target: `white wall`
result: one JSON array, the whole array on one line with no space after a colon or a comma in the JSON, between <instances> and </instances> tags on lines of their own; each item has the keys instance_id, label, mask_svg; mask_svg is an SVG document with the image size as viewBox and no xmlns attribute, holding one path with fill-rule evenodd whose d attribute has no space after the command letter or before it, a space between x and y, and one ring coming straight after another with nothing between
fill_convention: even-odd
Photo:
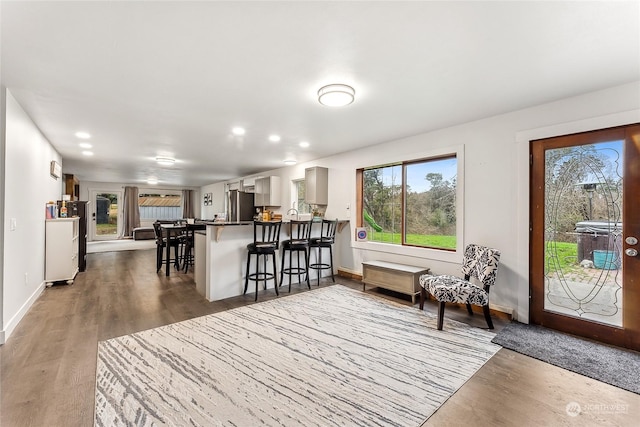
<instances>
[{"instance_id":1,"label":"white wall","mask_svg":"<svg viewBox=\"0 0 640 427\"><path fill-rule=\"evenodd\" d=\"M48 200L60 200L62 192L62 178L55 179L50 174L50 164L52 160L62 163L60 156L19 105L7 89L6 98L6 122L4 168L4 207L3 238L2 303L2 330L6 339L44 288L45 218L45 205ZM15 219L15 230L11 230L11 219Z\"/></svg>"},{"instance_id":2,"label":"white wall","mask_svg":"<svg viewBox=\"0 0 640 427\"><path fill-rule=\"evenodd\" d=\"M491 293L491 307L506 311L513 311L516 318L524 322L528 322L529 252L528 229L529 207L528 197L529 151L529 140L543 137L640 122L640 81L498 116L381 144L299 165L266 172L260 175L279 175L282 179L283 204L279 212L284 213L291 205L290 186L292 180L304 177L304 168L317 165L329 168L329 202L325 216L351 219L350 229L344 230L338 241L339 268L361 273L361 261L377 259L430 267L435 274L459 274L462 251L452 254L424 249L411 249L388 245L355 242L354 236L356 196L355 191L355 170L360 167L387 164L393 160L419 158L464 144L464 211L463 240L459 245L460 249L472 242L494 247L502 251L501 263L496 284ZM224 186L216 186L216 190L224 192ZM347 211L347 204L354 208Z\"/></svg>"}]
</instances>

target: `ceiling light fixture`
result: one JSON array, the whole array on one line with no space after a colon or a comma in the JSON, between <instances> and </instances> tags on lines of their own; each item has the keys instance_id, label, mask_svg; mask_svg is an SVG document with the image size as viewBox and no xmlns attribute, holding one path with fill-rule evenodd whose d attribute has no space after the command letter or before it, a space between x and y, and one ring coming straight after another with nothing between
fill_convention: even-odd
<instances>
[{"instance_id":1,"label":"ceiling light fixture","mask_svg":"<svg viewBox=\"0 0 640 427\"><path fill-rule=\"evenodd\" d=\"M171 166L175 163L175 159L168 157L156 157L156 159L155 159L158 164L165 166Z\"/></svg>"},{"instance_id":2,"label":"ceiling light fixture","mask_svg":"<svg viewBox=\"0 0 640 427\"><path fill-rule=\"evenodd\" d=\"M152 185L154 185L158 184L158 180L155 178L151 178L147 179L147 184Z\"/></svg>"},{"instance_id":3,"label":"ceiling light fixture","mask_svg":"<svg viewBox=\"0 0 640 427\"><path fill-rule=\"evenodd\" d=\"M76 132L75 135L77 138L84 139L88 139L92 136L89 133L80 131L78 132Z\"/></svg>"},{"instance_id":4,"label":"ceiling light fixture","mask_svg":"<svg viewBox=\"0 0 640 427\"><path fill-rule=\"evenodd\" d=\"M82 151L82 154L86 156L93 156L94 153L90 151Z\"/></svg>"},{"instance_id":5,"label":"ceiling light fixture","mask_svg":"<svg viewBox=\"0 0 640 427\"><path fill-rule=\"evenodd\" d=\"M277 135L270 135L269 138L270 141L273 142L279 142L281 141L281 137Z\"/></svg>"},{"instance_id":6,"label":"ceiling light fixture","mask_svg":"<svg viewBox=\"0 0 640 427\"><path fill-rule=\"evenodd\" d=\"M88 149L92 148L92 145L89 143L81 143L78 145L82 148Z\"/></svg>"},{"instance_id":7,"label":"ceiling light fixture","mask_svg":"<svg viewBox=\"0 0 640 427\"><path fill-rule=\"evenodd\" d=\"M299 143L299 146L303 148L306 148L310 146L309 142L303 141Z\"/></svg>"},{"instance_id":8,"label":"ceiling light fixture","mask_svg":"<svg viewBox=\"0 0 640 427\"><path fill-rule=\"evenodd\" d=\"M232 133L237 136L241 136L245 134L245 129L240 127L235 127L232 129Z\"/></svg>"},{"instance_id":9,"label":"ceiling light fixture","mask_svg":"<svg viewBox=\"0 0 640 427\"><path fill-rule=\"evenodd\" d=\"M318 101L323 105L333 107L339 107L351 104L354 100L355 94L355 90L350 86L342 84L331 84L323 87L318 90Z\"/></svg>"},{"instance_id":10,"label":"ceiling light fixture","mask_svg":"<svg viewBox=\"0 0 640 427\"><path fill-rule=\"evenodd\" d=\"M294 165L298 162L296 160L292 159L288 159L284 160L284 162L286 165Z\"/></svg>"}]
</instances>

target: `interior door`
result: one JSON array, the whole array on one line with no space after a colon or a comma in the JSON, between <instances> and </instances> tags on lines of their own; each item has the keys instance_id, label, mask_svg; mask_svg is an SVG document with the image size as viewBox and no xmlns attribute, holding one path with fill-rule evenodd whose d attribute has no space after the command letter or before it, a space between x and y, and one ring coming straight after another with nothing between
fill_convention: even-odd
<instances>
[{"instance_id":1,"label":"interior door","mask_svg":"<svg viewBox=\"0 0 640 427\"><path fill-rule=\"evenodd\" d=\"M92 240L110 240L119 238L121 234L122 203L122 191L114 191L90 190L91 204L90 202L91 210L91 234Z\"/></svg>"},{"instance_id":2,"label":"interior door","mask_svg":"<svg viewBox=\"0 0 640 427\"><path fill-rule=\"evenodd\" d=\"M640 351L640 244L640 124L623 127L532 141L531 146L531 298L530 306L531 322L555 329Z\"/></svg>"}]
</instances>

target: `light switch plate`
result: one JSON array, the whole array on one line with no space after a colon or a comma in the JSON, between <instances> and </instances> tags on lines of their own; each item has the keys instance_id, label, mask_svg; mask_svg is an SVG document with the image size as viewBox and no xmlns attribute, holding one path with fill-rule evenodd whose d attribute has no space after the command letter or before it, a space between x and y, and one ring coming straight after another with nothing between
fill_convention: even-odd
<instances>
[{"instance_id":1,"label":"light switch plate","mask_svg":"<svg viewBox=\"0 0 640 427\"><path fill-rule=\"evenodd\" d=\"M16 218L11 218L10 221L10 231L15 231L17 226L17 222Z\"/></svg>"}]
</instances>

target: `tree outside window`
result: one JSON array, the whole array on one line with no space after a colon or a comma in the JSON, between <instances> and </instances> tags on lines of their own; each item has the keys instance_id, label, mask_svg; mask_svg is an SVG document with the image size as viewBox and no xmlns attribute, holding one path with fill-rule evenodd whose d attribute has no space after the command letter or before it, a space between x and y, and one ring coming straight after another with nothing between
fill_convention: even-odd
<instances>
[{"instance_id":1,"label":"tree outside window","mask_svg":"<svg viewBox=\"0 0 640 427\"><path fill-rule=\"evenodd\" d=\"M443 158L406 162L399 164L363 169L359 171L362 177L361 212L363 225L367 228L369 241L451 250L456 250L456 194L457 160L455 156L448 156Z\"/></svg>"}]
</instances>

